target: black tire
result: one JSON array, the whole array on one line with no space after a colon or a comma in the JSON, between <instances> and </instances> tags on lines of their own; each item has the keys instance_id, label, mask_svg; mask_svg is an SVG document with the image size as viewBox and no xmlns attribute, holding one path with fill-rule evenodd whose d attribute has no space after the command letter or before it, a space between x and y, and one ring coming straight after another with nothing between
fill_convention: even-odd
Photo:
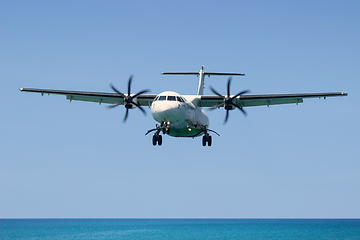
<instances>
[{"instance_id":1,"label":"black tire","mask_svg":"<svg viewBox=\"0 0 360 240\"><path fill-rule=\"evenodd\" d=\"M157 137L158 136L154 135L153 136L152 142L155 147L157 143Z\"/></svg>"},{"instance_id":2,"label":"black tire","mask_svg":"<svg viewBox=\"0 0 360 240\"><path fill-rule=\"evenodd\" d=\"M207 146L206 145L207 140L206 142L206 136L203 136L202 143L203 146Z\"/></svg>"},{"instance_id":3,"label":"black tire","mask_svg":"<svg viewBox=\"0 0 360 240\"><path fill-rule=\"evenodd\" d=\"M210 136L208 136L208 140L207 143L208 141L208 146L211 146L212 144L212 137Z\"/></svg>"},{"instance_id":4,"label":"black tire","mask_svg":"<svg viewBox=\"0 0 360 240\"><path fill-rule=\"evenodd\" d=\"M162 144L162 137L160 134L158 137L158 145L161 146Z\"/></svg>"}]
</instances>

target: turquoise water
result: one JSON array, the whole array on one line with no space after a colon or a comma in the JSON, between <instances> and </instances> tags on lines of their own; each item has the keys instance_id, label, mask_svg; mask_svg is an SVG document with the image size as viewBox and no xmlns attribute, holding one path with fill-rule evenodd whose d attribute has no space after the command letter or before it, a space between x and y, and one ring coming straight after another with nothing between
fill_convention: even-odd
<instances>
[{"instance_id":1,"label":"turquoise water","mask_svg":"<svg viewBox=\"0 0 360 240\"><path fill-rule=\"evenodd\" d=\"M0 219L0 239L360 239L360 219Z\"/></svg>"}]
</instances>

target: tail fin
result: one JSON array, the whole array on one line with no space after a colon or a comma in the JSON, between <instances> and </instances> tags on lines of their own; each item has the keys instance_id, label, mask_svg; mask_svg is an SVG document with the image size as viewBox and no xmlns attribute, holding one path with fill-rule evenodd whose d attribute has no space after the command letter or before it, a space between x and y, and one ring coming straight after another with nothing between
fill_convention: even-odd
<instances>
[{"instance_id":1,"label":"tail fin","mask_svg":"<svg viewBox=\"0 0 360 240\"><path fill-rule=\"evenodd\" d=\"M204 89L204 82L205 76L211 77L209 76L213 75L217 75L234 76L245 76L245 74L241 73L227 73L209 72L205 72L205 69L203 64L199 72L162 72L163 75L195 75L199 76L199 82L197 95L203 95Z\"/></svg>"}]
</instances>

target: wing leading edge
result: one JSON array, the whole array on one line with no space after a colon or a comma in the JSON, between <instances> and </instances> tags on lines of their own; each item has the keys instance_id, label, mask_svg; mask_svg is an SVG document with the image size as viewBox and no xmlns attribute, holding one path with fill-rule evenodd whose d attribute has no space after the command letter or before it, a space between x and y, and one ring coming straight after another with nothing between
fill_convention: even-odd
<instances>
[{"instance_id":1,"label":"wing leading edge","mask_svg":"<svg viewBox=\"0 0 360 240\"><path fill-rule=\"evenodd\" d=\"M333 92L331 93L311 93L289 94L276 94L254 95L243 95L236 98L236 104L240 107L265 106L285 104L294 104L303 103L303 98L322 98L326 99L326 97L333 97L346 96L349 94L342 92ZM223 99L218 96L210 95L202 95L198 103L200 107L212 107L217 105L223 102Z\"/></svg>"},{"instance_id":2,"label":"wing leading edge","mask_svg":"<svg viewBox=\"0 0 360 240\"><path fill-rule=\"evenodd\" d=\"M80 101L95 102L101 104L101 103L114 104L118 103L124 100L124 98L120 97L118 94L114 93L92 92L78 91L54 90L46 89L22 88L20 88L20 91L27 92L31 92L40 93L41 95L48 94L66 95L66 99L71 100ZM151 104L156 95L152 94L144 94L137 97L136 99L139 105L144 106L151 106Z\"/></svg>"}]
</instances>

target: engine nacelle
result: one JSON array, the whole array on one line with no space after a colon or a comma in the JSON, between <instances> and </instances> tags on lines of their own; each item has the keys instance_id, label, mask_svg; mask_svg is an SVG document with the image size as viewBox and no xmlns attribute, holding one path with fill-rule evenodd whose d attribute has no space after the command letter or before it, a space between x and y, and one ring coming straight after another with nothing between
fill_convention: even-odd
<instances>
[{"instance_id":1,"label":"engine nacelle","mask_svg":"<svg viewBox=\"0 0 360 240\"><path fill-rule=\"evenodd\" d=\"M236 107L232 105L229 105L225 104L224 106L225 110L234 110Z\"/></svg>"},{"instance_id":2,"label":"engine nacelle","mask_svg":"<svg viewBox=\"0 0 360 240\"><path fill-rule=\"evenodd\" d=\"M125 100L124 104L125 108L129 109L133 109L137 107L134 103L138 104L138 102L136 98L134 99L132 99L132 103L130 102L131 103L127 103Z\"/></svg>"}]
</instances>

